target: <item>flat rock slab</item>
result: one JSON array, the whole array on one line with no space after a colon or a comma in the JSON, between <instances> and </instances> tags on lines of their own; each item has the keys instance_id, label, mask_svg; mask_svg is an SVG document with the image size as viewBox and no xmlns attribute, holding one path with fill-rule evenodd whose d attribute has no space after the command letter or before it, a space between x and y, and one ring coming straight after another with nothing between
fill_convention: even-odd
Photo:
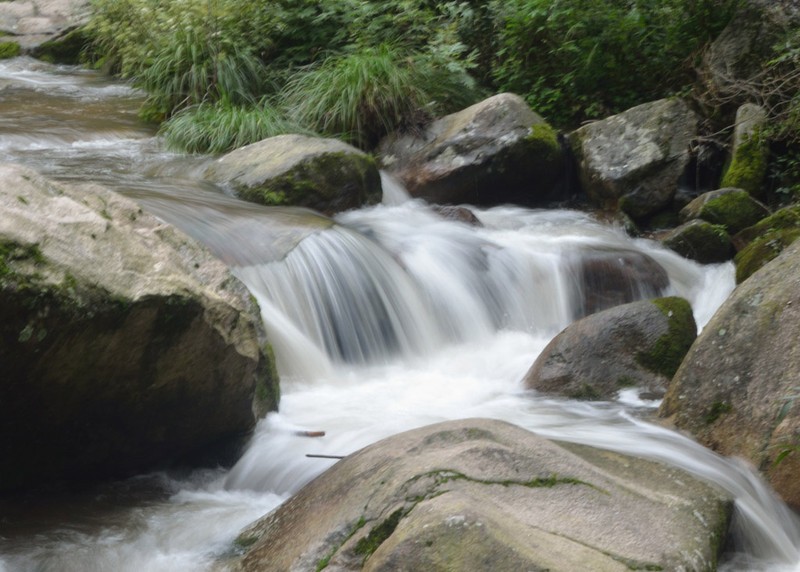
<instances>
[{"instance_id":1,"label":"flat rock slab","mask_svg":"<svg viewBox=\"0 0 800 572\"><path fill-rule=\"evenodd\" d=\"M475 571L517 572L521 570L552 571L713 570L727 528L731 505L719 492L678 470L654 463L586 447L554 443L504 421L469 419L437 424L390 437L347 457L308 485L278 509L245 531L236 543L251 547L239 561L226 563L239 571L378 570Z\"/></svg>"}]
</instances>

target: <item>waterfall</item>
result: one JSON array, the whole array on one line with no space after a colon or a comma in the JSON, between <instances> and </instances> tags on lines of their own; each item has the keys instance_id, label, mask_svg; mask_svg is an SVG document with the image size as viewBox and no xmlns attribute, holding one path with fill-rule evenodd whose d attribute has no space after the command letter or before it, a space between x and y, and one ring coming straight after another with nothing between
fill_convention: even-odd
<instances>
[{"instance_id":1,"label":"waterfall","mask_svg":"<svg viewBox=\"0 0 800 572\"><path fill-rule=\"evenodd\" d=\"M479 226L446 219L422 202L410 200L400 185L384 175L385 204L328 218L300 209L270 209L229 198L200 178L208 157L188 157L166 152L158 139L134 120L138 94L89 72L21 58L0 62L0 159L28 164L57 179L97 181L138 200L143 207L203 242L232 269L258 299L282 378L282 406L259 423L249 444L233 468L144 475L76 495L36 494L4 501L0 530L0 572L211 571L219 557L226 554L240 529L278 505L335 461L306 457L307 453L342 455L401 431L448 419L482 417L506 420L550 438L601 447L669 463L726 489L737 501L733 548L722 565L723 571L798 571L800 540L797 519L748 467L707 450L686 437L645 421L658 404L625 392L614 402L591 403L554 399L523 390L519 381L550 339L576 317L619 301L662 295L681 295L691 302L698 325L704 326L734 286L732 264L700 266L644 239L633 239L584 213L563 210L539 211L510 207L474 210ZM597 296L597 273L613 273L613 295ZM320 439L302 436L308 430L326 432Z\"/></svg>"}]
</instances>

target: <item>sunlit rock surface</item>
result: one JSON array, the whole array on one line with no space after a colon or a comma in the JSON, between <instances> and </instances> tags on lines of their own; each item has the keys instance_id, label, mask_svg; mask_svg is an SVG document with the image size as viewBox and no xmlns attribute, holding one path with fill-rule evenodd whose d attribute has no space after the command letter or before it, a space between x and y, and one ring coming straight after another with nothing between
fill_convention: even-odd
<instances>
[{"instance_id":1,"label":"sunlit rock surface","mask_svg":"<svg viewBox=\"0 0 800 572\"><path fill-rule=\"evenodd\" d=\"M0 489L28 486L49 480L97 478L134 473L173 459L195 456L214 446L236 442L254 426L255 414L277 407L277 382L257 311L246 290L220 262L186 236L144 212L132 201L95 185L69 186L53 182L24 167L0 164L0 408L0 454L4 460L0 478Z\"/></svg>"},{"instance_id":2,"label":"sunlit rock surface","mask_svg":"<svg viewBox=\"0 0 800 572\"><path fill-rule=\"evenodd\" d=\"M241 559L228 565L239 571L337 570L517 572L521 570L548 570L552 572L652 570L713 570L728 523L731 505L720 492L680 471L655 463L587 447L554 443L504 421L469 419L428 426L387 438L342 460L240 536L236 544L251 547Z\"/></svg>"}]
</instances>

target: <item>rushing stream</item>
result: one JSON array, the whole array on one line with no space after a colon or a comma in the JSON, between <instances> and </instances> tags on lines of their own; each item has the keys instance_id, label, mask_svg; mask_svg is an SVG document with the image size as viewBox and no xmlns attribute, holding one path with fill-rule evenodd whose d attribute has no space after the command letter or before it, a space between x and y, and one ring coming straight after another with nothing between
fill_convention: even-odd
<instances>
[{"instance_id":1,"label":"rushing stream","mask_svg":"<svg viewBox=\"0 0 800 572\"><path fill-rule=\"evenodd\" d=\"M231 266L260 302L282 377L281 411L262 420L243 455L232 468L145 475L76 495L29 495L0 502L0 572L208 571L243 527L270 510L336 461L306 457L307 453L341 456L393 433L443 420L470 417L502 418L548 437L608 448L671 463L727 489L738 499L732 546L723 570L800 570L800 528L795 517L747 467L714 454L682 436L644 421L658 403L640 400L632 390L613 403L570 402L524 392L520 380L548 341L575 317L577 290L571 267L577 252L613 250L648 254L668 271L669 292L690 299L699 325L704 325L733 288L732 265L700 266L644 240L632 240L621 231L575 211L536 211L513 207L475 210L482 228L441 219L386 178L384 204L340 215L335 223L300 209L270 209L232 199L200 178L208 157L189 157L166 152L150 130L135 121L140 95L89 72L19 58L0 62L0 161L23 162L56 179L100 182L139 201L145 208L203 241ZM301 437L301 431L325 431L323 438Z\"/></svg>"}]
</instances>

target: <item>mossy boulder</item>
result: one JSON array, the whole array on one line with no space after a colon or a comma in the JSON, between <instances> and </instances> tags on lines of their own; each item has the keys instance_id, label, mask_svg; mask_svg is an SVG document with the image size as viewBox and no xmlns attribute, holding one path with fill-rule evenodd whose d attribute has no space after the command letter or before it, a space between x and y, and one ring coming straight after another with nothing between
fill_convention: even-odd
<instances>
[{"instance_id":1,"label":"mossy boulder","mask_svg":"<svg viewBox=\"0 0 800 572\"><path fill-rule=\"evenodd\" d=\"M718 225L699 219L695 219L674 228L660 239L663 245L684 257L705 264L716 263L730 260L734 253L730 237L722 225Z\"/></svg>"},{"instance_id":2,"label":"mossy boulder","mask_svg":"<svg viewBox=\"0 0 800 572\"><path fill-rule=\"evenodd\" d=\"M769 210L763 203L753 198L746 190L734 188L721 188L698 196L680 211L680 220L684 222L696 219L701 219L715 225L721 225L731 235L753 225L770 214Z\"/></svg>"},{"instance_id":3,"label":"mossy boulder","mask_svg":"<svg viewBox=\"0 0 800 572\"><path fill-rule=\"evenodd\" d=\"M750 227L743 230L733 237L733 242L738 251L734 259L736 266L736 277L737 283L741 283L756 271L775 258L788 246L794 242L800 235L800 206L794 205L779 210Z\"/></svg>"},{"instance_id":4,"label":"mossy boulder","mask_svg":"<svg viewBox=\"0 0 800 572\"><path fill-rule=\"evenodd\" d=\"M800 240L739 285L711 319L689 351L675 376L659 412L661 416L670 417L677 427L689 432L703 444L724 455L742 457L763 473L778 493L795 508L800 507L800 409L797 401L800 366L800 265Z\"/></svg>"},{"instance_id":5,"label":"mossy boulder","mask_svg":"<svg viewBox=\"0 0 800 572\"><path fill-rule=\"evenodd\" d=\"M767 123L767 114L765 109L755 104L743 104L736 112L734 137L731 152L731 159L720 184L724 187L742 188L754 197L763 198L766 193L764 180L767 170L769 151L767 139L763 134Z\"/></svg>"},{"instance_id":6,"label":"mossy boulder","mask_svg":"<svg viewBox=\"0 0 800 572\"><path fill-rule=\"evenodd\" d=\"M467 419L428 426L390 437L345 458L240 535L237 545L249 547L242 557L225 565L241 572L408 570L432 572L517 572L523 570L622 572L632 570L714 570L731 514L731 502L715 488L699 482L682 471L640 459L581 446L552 442L511 424L496 420Z\"/></svg>"},{"instance_id":7,"label":"mossy boulder","mask_svg":"<svg viewBox=\"0 0 800 572\"><path fill-rule=\"evenodd\" d=\"M4 460L0 478L0 491L60 480L80 481L130 475L175 461L215 460L212 454L235 451L254 426L256 414L277 407L278 383L256 305L226 267L191 239L148 214L131 201L96 185L70 186L53 182L26 168L0 164L0 454Z\"/></svg>"},{"instance_id":8,"label":"mossy boulder","mask_svg":"<svg viewBox=\"0 0 800 572\"><path fill-rule=\"evenodd\" d=\"M303 206L329 215L381 201L380 177L375 160L361 151L341 141L300 135L280 135L240 148L219 158L207 169L206 177L230 189L242 199L270 206Z\"/></svg>"},{"instance_id":9,"label":"mossy boulder","mask_svg":"<svg viewBox=\"0 0 800 572\"><path fill-rule=\"evenodd\" d=\"M459 112L434 121L420 134L405 133L392 135L381 142L378 151L382 167L401 181L413 197L441 204L462 204L495 205L506 203L540 205L553 197L564 170L564 159L556 131L537 114L517 95L503 92Z\"/></svg>"},{"instance_id":10,"label":"mossy boulder","mask_svg":"<svg viewBox=\"0 0 800 572\"><path fill-rule=\"evenodd\" d=\"M603 400L615 399L621 389L637 388L650 395L663 395L671 379L696 336L696 326L689 303L682 298L667 297L621 305L592 315L572 323L555 337L541 353L525 376L524 383L527 388L574 399Z\"/></svg>"},{"instance_id":11,"label":"mossy boulder","mask_svg":"<svg viewBox=\"0 0 800 572\"><path fill-rule=\"evenodd\" d=\"M0 1L0 31L11 32L14 36L14 41L19 44L22 52L27 53L43 43L55 39L68 31L86 22L89 14L89 0L26 0L24 1Z\"/></svg>"},{"instance_id":12,"label":"mossy boulder","mask_svg":"<svg viewBox=\"0 0 800 572\"><path fill-rule=\"evenodd\" d=\"M610 117L581 127L569 135L569 142L577 160L580 181L591 202L598 207L622 210L636 220L641 220L671 205L680 180L691 158L690 143L697 135L698 117L682 99L674 98L647 103Z\"/></svg>"}]
</instances>

